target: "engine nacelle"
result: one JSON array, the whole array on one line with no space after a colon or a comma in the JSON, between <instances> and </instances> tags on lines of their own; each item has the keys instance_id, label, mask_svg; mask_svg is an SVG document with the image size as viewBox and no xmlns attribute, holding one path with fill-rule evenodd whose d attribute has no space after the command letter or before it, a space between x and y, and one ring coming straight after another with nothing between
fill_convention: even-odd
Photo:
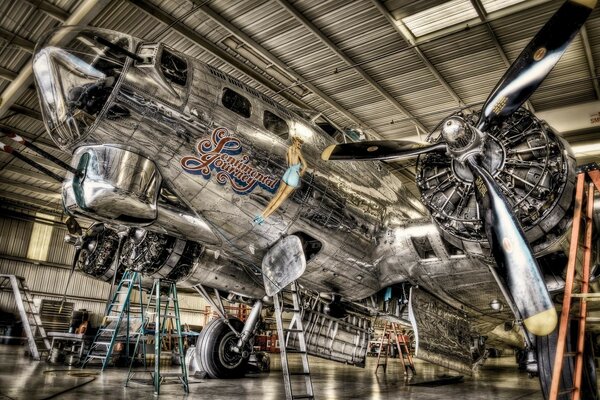
<instances>
[{"instance_id":1,"label":"engine nacelle","mask_svg":"<svg viewBox=\"0 0 600 400\"><path fill-rule=\"evenodd\" d=\"M514 113L500 125L491 130L484 149L484 157L487 169L491 171L502 191L513 207L527 238L538 255L562 238L570 225L569 210L572 206L575 181L575 158L568 145L546 124L523 108ZM480 212L475 196L472 174L468 168L445 154L433 152L419 157L417 167L417 182L423 202L440 228L444 238L457 247L470 252L488 254L489 250ZM478 114L460 115L475 127Z\"/></svg>"},{"instance_id":2,"label":"engine nacelle","mask_svg":"<svg viewBox=\"0 0 600 400\"><path fill-rule=\"evenodd\" d=\"M129 225L148 225L157 219L157 201L160 189L162 178L155 164L148 158L127 149L105 145L80 147L74 154L73 158L79 173L76 177L71 174L63 185L63 202L65 207L69 212L86 216L101 221Z\"/></svg>"},{"instance_id":3,"label":"engine nacelle","mask_svg":"<svg viewBox=\"0 0 600 400\"><path fill-rule=\"evenodd\" d=\"M62 198L65 209L74 216L81 216L112 225L119 225L137 227L142 226L156 232L207 244L219 244L220 240L215 235L210 226L199 216L184 206L180 208L162 200L163 191L161 175L155 163L147 157L129 149L110 145L82 146L75 151L72 163L78 172L77 176L69 172L63 186Z\"/></svg>"}]
</instances>

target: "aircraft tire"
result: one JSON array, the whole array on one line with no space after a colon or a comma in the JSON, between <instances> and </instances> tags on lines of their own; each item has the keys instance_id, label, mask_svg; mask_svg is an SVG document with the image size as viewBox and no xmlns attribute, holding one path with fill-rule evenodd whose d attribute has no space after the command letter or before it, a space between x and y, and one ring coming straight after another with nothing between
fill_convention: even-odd
<instances>
[{"instance_id":1,"label":"aircraft tire","mask_svg":"<svg viewBox=\"0 0 600 400\"><path fill-rule=\"evenodd\" d=\"M240 353L235 352L230 348L237 343L238 339L232 331L222 319L215 319L207 324L198 337L196 347L196 355L200 368L207 373L209 377L217 379L225 379L238 378L243 376L247 370L248 358L244 358ZM239 333L244 326L243 322L235 318L229 318L230 323Z\"/></svg>"},{"instance_id":2,"label":"aircraft tire","mask_svg":"<svg viewBox=\"0 0 600 400\"><path fill-rule=\"evenodd\" d=\"M549 399L554 361L558 336L558 328L554 332L547 336L537 336L537 345L538 370L541 389L545 400ZM593 348L590 336L586 335L584 350L584 361L581 388L581 399L594 400L599 400L594 359ZM565 357L562 375L562 384L559 391L573 387L574 372L575 366L575 357ZM570 327L567 337L567 344L565 352L574 352L576 349L576 343L578 327L574 322ZM570 393L558 396L558 400L570 400L572 396Z\"/></svg>"}]
</instances>

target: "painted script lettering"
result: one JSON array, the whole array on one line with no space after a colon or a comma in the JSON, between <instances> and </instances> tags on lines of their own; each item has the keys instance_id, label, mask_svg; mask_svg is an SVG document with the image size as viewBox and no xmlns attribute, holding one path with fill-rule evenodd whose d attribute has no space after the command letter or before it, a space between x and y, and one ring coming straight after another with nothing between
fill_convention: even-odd
<instances>
[{"instance_id":1,"label":"painted script lettering","mask_svg":"<svg viewBox=\"0 0 600 400\"><path fill-rule=\"evenodd\" d=\"M196 147L197 156L184 156L180 162L183 169L188 173L201 176L208 180L214 174L218 183L222 185L229 183L236 194L247 195L258 186L274 194L280 182L279 178L258 171L251 165L249 155L242 154L242 145L238 139L231 136L226 128L217 128L212 133L210 138L199 141Z\"/></svg>"}]
</instances>

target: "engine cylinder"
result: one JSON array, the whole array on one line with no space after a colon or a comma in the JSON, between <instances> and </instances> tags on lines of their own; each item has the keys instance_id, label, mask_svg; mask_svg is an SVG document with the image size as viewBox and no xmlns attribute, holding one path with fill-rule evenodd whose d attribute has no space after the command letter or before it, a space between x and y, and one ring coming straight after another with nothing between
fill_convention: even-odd
<instances>
[{"instance_id":1,"label":"engine cylinder","mask_svg":"<svg viewBox=\"0 0 600 400\"><path fill-rule=\"evenodd\" d=\"M166 279L174 281L178 281L188 276L194 268L194 264L202 252L202 246L196 242L179 239L169 235L157 233L143 229L133 229L124 243L120 261L125 267L142 273L143 277Z\"/></svg>"},{"instance_id":2,"label":"engine cylinder","mask_svg":"<svg viewBox=\"0 0 600 400\"><path fill-rule=\"evenodd\" d=\"M113 264L117 255L119 244L119 237L117 232L100 223L96 223L87 230L81 241L81 247L76 256L76 266L84 273L93 277L107 282L111 281L114 274ZM119 273L123 272L120 269Z\"/></svg>"}]
</instances>

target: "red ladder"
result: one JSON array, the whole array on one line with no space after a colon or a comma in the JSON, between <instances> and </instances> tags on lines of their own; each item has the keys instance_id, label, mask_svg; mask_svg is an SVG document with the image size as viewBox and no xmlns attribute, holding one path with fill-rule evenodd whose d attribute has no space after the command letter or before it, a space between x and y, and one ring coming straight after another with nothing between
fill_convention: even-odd
<instances>
[{"instance_id":1,"label":"red ladder","mask_svg":"<svg viewBox=\"0 0 600 400\"><path fill-rule=\"evenodd\" d=\"M575 196L574 214L564 295L552 379L550 394L550 400L556 400L560 394L572 393L572 400L579 400L581 395L581 387L586 323L587 319L587 300L593 298L600 298L600 293L590 294L589 289L590 269L592 250L592 233L593 221L594 189L600 191L600 172L597 165L593 164L589 167L584 167L578 172ZM573 354L565 354L567 331L570 319L578 320L579 326L575 356L575 366L573 387L560 391L560 382L565 356L572 356ZM573 289L575 278L582 214L582 209L586 192L586 178L590 178L587 184L587 198L585 218L585 232L584 236L581 293L573 293ZM579 314L575 317L571 317L571 302L573 298L580 300Z\"/></svg>"},{"instance_id":2,"label":"red ladder","mask_svg":"<svg viewBox=\"0 0 600 400\"><path fill-rule=\"evenodd\" d=\"M405 335L399 335L395 323L390 323L386 322L384 326L383 335L382 333L377 359L377 365L374 372L377 373L380 366L382 367L385 374L387 370L387 361L392 345L392 337L391 339L392 331L391 333L389 327L390 325L395 338L395 342L398 350L400 359L403 367L404 375L408 375L408 368L410 368L414 375L416 372L410 352L409 345L406 340ZM384 351L384 362L380 362L382 354ZM384 350L384 342L387 338L387 342Z\"/></svg>"}]
</instances>

